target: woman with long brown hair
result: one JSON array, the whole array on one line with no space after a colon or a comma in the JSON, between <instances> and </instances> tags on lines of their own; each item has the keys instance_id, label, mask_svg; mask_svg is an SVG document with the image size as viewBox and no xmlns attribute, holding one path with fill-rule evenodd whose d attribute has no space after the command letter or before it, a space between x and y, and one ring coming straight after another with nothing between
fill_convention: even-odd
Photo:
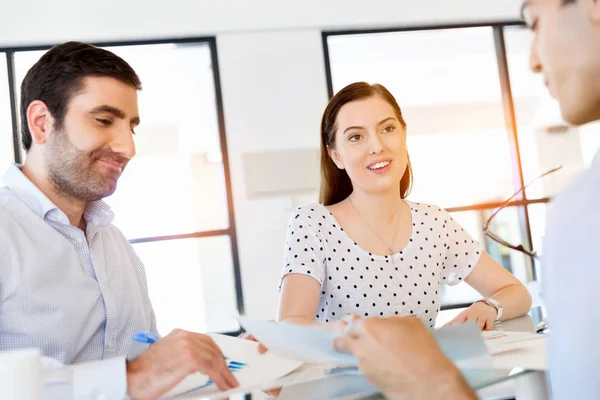
<instances>
[{"instance_id":1,"label":"woman with long brown hair","mask_svg":"<svg viewBox=\"0 0 600 400\"><path fill-rule=\"evenodd\" d=\"M321 182L319 202L299 207L290 219L285 250L285 263L281 285L278 320L298 324L331 323L349 315L364 317L402 315L416 315L432 328L440 307L439 285L454 285L464 280L482 295L483 300L475 303L456 318L453 323L475 320L481 329L491 329L495 321L513 318L525 314L531 306L531 298L524 285L495 261L451 217L449 213L436 206L406 201L412 182L412 171L406 145L407 124L395 99L384 86L358 82L345 87L332 98L325 110L321 124Z\"/></svg>"}]
</instances>

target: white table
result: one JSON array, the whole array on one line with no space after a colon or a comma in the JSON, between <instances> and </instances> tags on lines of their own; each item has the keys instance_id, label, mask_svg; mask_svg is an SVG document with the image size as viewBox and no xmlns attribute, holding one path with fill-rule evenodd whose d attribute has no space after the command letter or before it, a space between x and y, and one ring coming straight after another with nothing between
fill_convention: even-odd
<instances>
[{"instance_id":1,"label":"white table","mask_svg":"<svg viewBox=\"0 0 600 400\"><path fill-rule=\"evenodd\" d=\"M498 399L515 396L519 400L548 400L548 393L546 387L545 372L528 372L528 373L511 378L501 383L490 386L478 391L478 395L483 399ZM289 386L283 385L289 390L287 394L292 396L281 395L282 400L316 398L317 394L324 399L332 398L326 394L335 386L346 386L349 392L357 394L342 398L346 399L360 399L364 400L381 399L380 395L367 396L359 394L364 385L363 378L356 376L339 376L323 380L302 384ZM495 329L500 330L526 332L535 332L536 325L530 314L519 318L498 324ZM464 309L440 311L436 323L438 327L450 321ZM230 398L235 400L248 399L256 400L275 399L261 391L253 391L245 395L234 396ZM510 370L505 370L506 376Z\"/></svg>"},{"instance_id":2,"label":"white table","mask_svg":"<svg viewBox=\"0 0 600 400\"><path fill-rule=\"evenodd\" d=\"M549 396L546 372L541 371L534 372L518 377L513 380L490 387L478 392L482 398L491 398L503 394L514 393L516 400L548 400ZM535 333L536 329L536 325L530 313L522 317L497 323L494 329L502 331L526 332ZM449 310L441 311L436 322L436 327L439 327L450 321L464 309Z\"/></svg>"}]
</instances>

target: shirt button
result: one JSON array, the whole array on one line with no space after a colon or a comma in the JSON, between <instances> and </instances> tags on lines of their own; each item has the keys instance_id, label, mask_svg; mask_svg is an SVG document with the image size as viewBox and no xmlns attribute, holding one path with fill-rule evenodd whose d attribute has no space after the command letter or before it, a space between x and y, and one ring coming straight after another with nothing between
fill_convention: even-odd
<instances>
[{"instance_id":1,"label":"shirt button","mask_svg":"<svg viewBox=\"0 0 600 400\"><path fill-rule=\"evenodd\" d=\"M107 348L111 349L113 346L113 342L112 340L108 340L106 346Z\"/></svg>"},{"instance_id":2,"label":"shirt button","mask_svg":"<svg viewBox=\"0 0 600 400\"><path fill-rule=\"evenodd\" d=\"M108 397L104 394L100 394L96 396L96 400L108 400Z\"/></svg>"},{"instance_id":3,"label":"shirt button","mask_svg":"<svg viewBox=\"0 0 600 400\"><path fill-rule=\"evenodd\" d=\"M80 245L81 244L84 242L84 239L82 238L78 238L77 241Z\"/></svg>"}]
</instances>

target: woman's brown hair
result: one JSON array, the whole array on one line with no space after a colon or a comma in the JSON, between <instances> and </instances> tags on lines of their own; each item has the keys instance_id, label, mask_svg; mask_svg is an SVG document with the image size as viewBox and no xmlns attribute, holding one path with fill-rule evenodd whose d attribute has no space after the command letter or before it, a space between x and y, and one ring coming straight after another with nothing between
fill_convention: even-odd
<instances>
[{"instance_id":1,"label":"woman's brown hair","mask_svg":"<svg viewBox=\"0 0 600 400\"><path fill-rule=\"evenodd\" d=\"M335 148L335 136L337 129L336 122L339 111L345 104L375 96L379 96L393 107L398 120L406 130L406 123L403 118L401 110L393 95L383 86L379 84L370 84L363 82L356 82L345 87L336 94L329 102L323 114L321 122L321 150L320 154L321 176L319 202L325 206L335 204L347 198L353 191L352 183L346 171L338 168L329 155L328 148ZM399 189L402 200L409 194L413 179L412 170L409 158L407 166L399 184Z\"/></svg>"}]
</instances>

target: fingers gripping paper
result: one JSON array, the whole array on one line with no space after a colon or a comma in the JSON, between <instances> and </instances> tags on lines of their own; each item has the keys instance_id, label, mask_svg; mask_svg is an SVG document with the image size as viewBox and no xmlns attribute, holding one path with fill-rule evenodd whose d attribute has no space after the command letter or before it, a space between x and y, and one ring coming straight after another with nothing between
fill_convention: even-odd
<instances>
[{"instance_id":1,"label":"fingers gripping paper","mask_svg":"<svg viewBox=\"0 0 600 400\"><path fill-rule=\"evenodd\" d=\"M336 334L323 328L311 326L304 326L259 320L241 316L237 318L242 327L270 350L285 358L317 364L329 364L357 366L359 361L352 355L336 351L333 347ZM473 322L467 324L451 326L433 332L435 338L444 353L460 368L489 368L492 364L486 347L479 331Z\"/></svg>"}]
</instances>

